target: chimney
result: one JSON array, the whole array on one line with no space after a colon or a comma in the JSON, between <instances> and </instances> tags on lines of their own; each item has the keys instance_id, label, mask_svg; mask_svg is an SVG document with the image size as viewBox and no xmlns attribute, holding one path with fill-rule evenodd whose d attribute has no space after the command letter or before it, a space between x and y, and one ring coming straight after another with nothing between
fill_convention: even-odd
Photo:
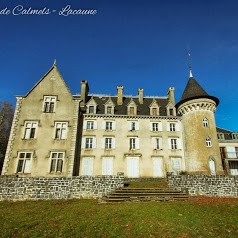
<instances>
[{"instance_id":1,"label":"chimney","mask_svg":"<svg viewBox=\"0 0 238 238\"><path fill-rule=\"evenodd\" d=\"M89 90L89 88L88 84L86 80L82 80L81 83L81 97L83 101L83 104L85 104L88 94Z\"/></svg>"},{"instance_id":2,"label":"chimney","mask_svg":"<svg viewBox=\"0 0 238 238\"><path fill-rule=\"evenodd\" d=\"M117 86L117 103L118 105L122 105L123 103L123 86Z\"/></svg>"},{"instance_id":3,"label":"chimney","mask_svg":"<svg viewBox=\"0 0 238 238\"><path fill-rule=\"evenodd\" d=\"M141 88L139 88L138 91L139 103L142 104L143 104L143 91L145 91Z\"/></svg>"},{"instance_id":4,"label":"chimney","mask_svg":"<svg viewBox=\"0 0 238 238\"><path fill-rule=\"evenodd\" d=\"M169 102L170 102L174 105L175 105L175 101L174 94L175 88L174 87L170 87L168 90L168 94L167 92L169 100Z\"/></svg>"}]
</instances>

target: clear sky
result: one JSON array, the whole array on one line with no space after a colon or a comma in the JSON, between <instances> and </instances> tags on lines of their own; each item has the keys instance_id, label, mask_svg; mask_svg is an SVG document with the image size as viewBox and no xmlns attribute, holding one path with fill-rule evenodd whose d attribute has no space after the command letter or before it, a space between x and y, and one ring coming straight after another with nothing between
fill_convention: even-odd
<instances>
[{"instance_id":1,"label":"clear sky","mask_svg":"<svg viewBox=\"0 0 238 238\"><path fill-rule=\"evenodd\" d=\"M136 95L138 88L144 88L144 95L166 96L168 87L175 87L175 95L177 103L181 97L189 77L187 52L189 47L192 57L192 67L194 77L209 94L217 97L221 100L216 113L217 126L238 132L238 91L237 87L238 71L238 1L202 0L198 1L172 0L78 0L0 0L0 83L0 101L5 100L15 103L15 95L25 95L33 86L50 68L56 57L58 68L73 94L80 93L80 80L88 80L90 88L90 93L102 93L116 95L116 85L123 85L125 94ZM72 10L80 9L97 10L95 15L66 15L71 11L64 11L64 15L59 15L68 4ZM43 15L22 14L30 9L42 9ZM20 10L19 4L24 10Z\"/></svg>"}]
</instances>

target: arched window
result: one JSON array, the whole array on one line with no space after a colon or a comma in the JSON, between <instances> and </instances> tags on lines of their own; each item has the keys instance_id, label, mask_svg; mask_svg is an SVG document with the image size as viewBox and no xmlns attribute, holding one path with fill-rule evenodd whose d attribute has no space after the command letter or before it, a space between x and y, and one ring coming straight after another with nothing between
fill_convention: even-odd
<instances>
[{"instance_id":1,"label":"arched window","mask_svg":"<svg viewBox=\"0 0 238 238\"><path fill-rule=\"evenodd\" d=\"M206 137L206 145L207 147L211 147L212 146L212 142L210 137Z\"/></svg>"},{"instance_id":2,"label":"arched window","mask_svg":"<svg viewBox=\"0 0 238 238\"><path fill-rule=\"evenodd\" d=\"M213 159L209 159L208 163L209 161L209 167L211 175L216 175L216 171L215 162Z\"/></svg>"},{"instance_id":3,"label":"arched window","mask_svg":"<svg viewBox=\"0 0 238 238\"><path fill-rule=\"evenodd\" d=\"M209 122L207 118L204 118L203 121L203 125L204 127L208 127L209 126Z\"/></svg>"}]
</instances>

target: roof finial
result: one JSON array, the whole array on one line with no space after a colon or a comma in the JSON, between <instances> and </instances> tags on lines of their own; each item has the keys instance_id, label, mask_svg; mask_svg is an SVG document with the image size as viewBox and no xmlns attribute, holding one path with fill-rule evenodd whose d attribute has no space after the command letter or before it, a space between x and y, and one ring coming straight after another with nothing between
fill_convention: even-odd
<instances>
[{"instance_id":1,"label":"roof finial","mask_svg":"<svg viewBox=\"0 0 238 238\"><path fill-rule=\"evenodd\" d=\"M191 56L189 48L188 49L188 59L189 73L189 78L192 78L193 77L192 73L192 69Z\"/></svg>"},{"instance_id":2,"label":"roof finial","mask_svg":"<svg viewBox=\"0 0 238 238\"><path fill-rule=\"evenodd\" d=\"M54 59L53 67L54 66L56 66L56 59Z\"/></svg>"}]
</instances>

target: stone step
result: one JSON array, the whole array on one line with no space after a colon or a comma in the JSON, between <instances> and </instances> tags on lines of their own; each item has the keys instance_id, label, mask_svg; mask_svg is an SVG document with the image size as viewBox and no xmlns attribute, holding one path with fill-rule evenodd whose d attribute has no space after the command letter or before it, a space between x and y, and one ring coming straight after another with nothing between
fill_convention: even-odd
<instances>
[{"instance_id":1,"label":"stone step","mask_svg":"<svg viewBox=\"0 0 238 238\"><path fill-rule=\"evenodd\" d=\"M156 188L123 188L115 191L115 192L103 197L101 200L105 202L112 202L143 201L161 201L180 200L185 200L189 199L189 196L184 192L178 190L165 188L166 189Z\"/></svg>"}]
</instances>

